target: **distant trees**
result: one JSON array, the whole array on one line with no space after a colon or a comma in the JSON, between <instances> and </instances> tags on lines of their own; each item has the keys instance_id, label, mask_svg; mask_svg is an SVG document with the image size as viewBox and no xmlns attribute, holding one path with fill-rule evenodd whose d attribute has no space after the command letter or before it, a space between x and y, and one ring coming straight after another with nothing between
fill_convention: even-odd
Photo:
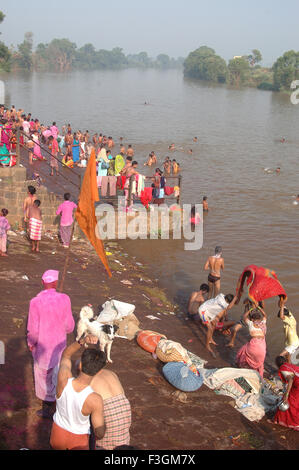
<instances>
[{"instance_id":1,"label":"distant trees","mask_svg":"<svg viewBox=\"0 0 299 470\"><path fill-rule=\"evenodd\" d=\"M144 68L155 67L164 69L165 68L182 67L184 58L174 59L165 54L159 54L155 60L149 57L147 52L143 51L137 54L125 55L122 48L116 47L109 51L103 49L97 50L90 42L79 48L73 43L67 39L54 39L48 44L39 43L34 53L33 48L33 33L26 33L23 43L17 46L17 50L13 52L13 65L15 69L46 71L65 72L75 69L82 70L111 69L116 69L128 67L139 67Z\"/></svg>"},{"instance_id":2,"label":"distant trees","mask_svg":"<svg viewBox=\"0 0 299 470\"><path fill-rule=\"evenodd\" d=\"M227 63L226 61L215 53L214 49L206 46L202 46L190 53L184 63L184 76L216 83L228 83L233 86L238 87L245 85L267 90L275 90L277 89L273 83L273 71L269 68L261 67L262 55L258 49L253 49L249 55L240 56L236 56Z\"/></svg>"},{"instance_id":3,"label":"distant trees","mask_svg":"<svg viewBox=\"0 0 299 470\"><path fill-rule=\"evenodd\" d=\"M0 44L0 71L10 72L11 60L11 54L7 46L1 41ZM1 10L0 12L0 25L4 20L5 16L3 12Z\"/></svg>"},{"instance_id":4,"label":"distant trees","mask_svg":"<svg viewBox=\"0 0 299 470\"><path fill-rule=\"evenodd\" d=\"M295 52L293 49L284 53L283 56L279 57L273 66L274 80L274 85L278 90L283 89L290 89L291 84L293 80L299 79L299 52Z\"/></svg>"},{"instance_id":5,"label":"distant trees","mask_svg":"<svg viewBox=\"0 0 299 470\"><path fill-rule=\"evenodd\" d=\"M23 43L19 44L17 47L17 51L13 53L13 55L12 59L14 64L19 68L21 68L29 71L32 70L33 66L33 59L32 55L33 47L33 34L32 32L28 32L24 34L24 39Z\"/></svg>"},{"instance_id":6,"label":"distant trees","mask_svg":"<svg viewBox=\"0 0 299 470\"><path fill-rule=\"evenodd\" d=\"M225 60L218 56L213 49L206 46L202 46L189 54L187 58L184 63L184 75L188 77L195 78L208 81L222 83L226 82L228 69Z\"/></svg>"},{"instance_id":7,"label":"distant trees","mask_svg":"<svg viewBox=\"0 0 299 470\"><path fill-rule=\"evenodd\" d=\"M262 62L262 56L261 52L257 49L253 49L251 54L250 54L247 56L246 57L251 67L253 67L257 65L261 62Z\"/></svg>"},{"instance_id":8,"label":"distant trees","mask_svg":"<svg viewBox=\"0 0 299 470\"><path fill-rule=\"evenodd\" d=\"M231 84L238 87L242 84L248 79L250 66L246 58L247 57L240 57L232 59L231 59L228 64L229 79L230 83Z\"/></svg>"},{"instance_id":9,"label":"distant trees","mask_svg":"<svg viewBox=\"0 0 299 470\"><path fill-rule=\"evenodd\" d=\"M50 44L39 44L36 50L34 60L36 70L48 70L58 72L66 72L71 70L75 59L76 48L77 48L76 44L64 38L65 39L53 39Z\"/></svg>"}]
</instances>

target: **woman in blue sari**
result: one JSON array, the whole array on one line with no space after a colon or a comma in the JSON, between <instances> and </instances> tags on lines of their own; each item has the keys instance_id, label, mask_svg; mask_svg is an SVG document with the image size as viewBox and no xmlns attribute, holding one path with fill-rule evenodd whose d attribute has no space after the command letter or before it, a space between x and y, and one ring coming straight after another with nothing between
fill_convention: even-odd
<instances>
[{"instance_id":1,"label":"woman in blue sari","mask_svg":"<svg viewBox=\"0 0 299 470\"><path fill-rule=\"evenodd\" d=\"M80 160L80 143L76 133L74 133L73 145L72 149L73 157L73 161L76 165Z\"/></svg>"}]
</instances>

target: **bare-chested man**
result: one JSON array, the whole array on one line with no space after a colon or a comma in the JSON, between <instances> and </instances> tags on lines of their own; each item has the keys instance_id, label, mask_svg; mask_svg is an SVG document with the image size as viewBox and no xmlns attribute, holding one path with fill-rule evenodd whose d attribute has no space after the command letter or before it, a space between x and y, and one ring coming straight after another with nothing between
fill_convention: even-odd
<instances>
[{"instance_id":1,"label":"bare-chested man","mask_svg":"<svg viewBox=\"0 0 299 470\"><path fill-rule=\"evenodd\" d=\"M120 446L130 444L131 408L130 404L127 398L126 398L124 390L116 374L109 370L103 369L94 376L90 384L93 390L102 397L104 406L104 416L106 428L104 439L95 441L97 448L107 450L112 450Z\"/></svg>"},{"instance_id":2,"label":"bare-chested man","mask_svg":"<svg viewBox=\"0 0 299 470\"><path fill-rule=\"evenodd\" d=\"M31 186L28 186L28 194L24 201L23 205L24 217L25 227L26 227L29 220L29 210L32 205L37 198L36 195L36 191L35 187Z\"/></svg>"},{"instance_id":3,"label":"bare-chested man","mask_svg":"<svg viewBox=\"0 0 299 470\"><path fill-rule=\"evenodd\" d=\"M172 167L172 163L169 157L166 157L166 159L163 165L164 169L164 171L166 174L170 174L171 172Z\"/></svg>"},{"instance_id":4,"label":"bare-chested man","mask_svg":"<svg viewBox=\"0 0 299 470\"><path fill-rule=\"evenodd\" d=\"M210 270L210 273L208 277L209 288L210 288L209 298L213 298L217 296L220 292L220 288L221 270L224 270L224 260L222 257L222 249L219 245L215 249L215 255L209 257L205 265L204 270Z\"/></svg>"},{"instance_id":5,"label":"bare-chested man","mask_svg":"<svg viewBox=\"0 0 299 470\"><path fill-rule=\"evenodd\" d=\"M73 136L70 130L69 129L65 137L65 145L67 149L68 152L72 152L73 142Z\"/></svg>"},{"instance_id":6,"label":"bare-chested man","mask_svg":"<svg viewBox=\"0 0 299 470\"><path fill-rule=\"evenodd\" d=\"M132 145L128 145L127 156L130 157L134 157L134 151L132 147Z\"/></svg>"},{"instance_id":7,"label":"bare-chested man","mask_svg":"<svg viewBox=\"0 0 299 470\"><path fill-rule=\"evenodd\" d=\"M115 144L113 139L112 136L109 136L108 139L108 148L111 149L113 148Z\"/></svg>"},{"instance_id":8,"label":"bare-chested man","mask_svg":"<svg viewBox=\"0 0 299 470\"><path fill-rule=\"evenodd\" d=\"M192 292L192 293L189 299L188 306L188 313L190 317L195 319L198 315L198 310L201 305L207 300L205 297L209 292L209 287L207 284L203 284L200 286L200 290L196 292Z\"/></svg>"},{"instance_id":9,"label":"bare-chested man","mask_svg":"<svg viewBox=\"0 0 299 470\"><path fill-rule=\"evenodd\" d=\"M126 208L128 209L132 206L133 202L133 196L132 194L130 199L129 195L130 181L132 176L138 174L137 170L136 169L138 165L138 162L134 161L132 163L132 157L127 157L125 167L120 171L121 175L126 177L126 181L124 187L124 192L126 199Z\"/></svg>"}]
</instances>

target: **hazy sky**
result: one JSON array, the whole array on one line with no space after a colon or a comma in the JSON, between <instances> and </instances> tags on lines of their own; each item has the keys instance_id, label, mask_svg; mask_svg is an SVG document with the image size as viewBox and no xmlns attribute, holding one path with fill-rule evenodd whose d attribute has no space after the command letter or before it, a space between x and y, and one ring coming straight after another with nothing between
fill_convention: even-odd
<instances>
[{"instance_id":1,"label":"hazy sky","mask_svg":"<svg viewBox=\"0 0 299 470\"><path fill-rule=\"evenodd\" d=\"M236 55L248 54L254 47L260 49L264 58L263 65L272 65L273 61L286 50L299 49L299 0L219 0L52 0L48 2L9 0L0 7L6 17L0 28L2 32L1 39L8 45L21 43L25 32L30 31L34 32L34 42L35 46L40 42L49 42L54 38L68 38L79 46L91 42L96 48L111 49L118 46L123 48L126 54L146 51L153 57L160 53L166 53L172 57L187 56L189 52L202 45L213 47L217 53L227 60Z\"/></svg>"}]
</instances>

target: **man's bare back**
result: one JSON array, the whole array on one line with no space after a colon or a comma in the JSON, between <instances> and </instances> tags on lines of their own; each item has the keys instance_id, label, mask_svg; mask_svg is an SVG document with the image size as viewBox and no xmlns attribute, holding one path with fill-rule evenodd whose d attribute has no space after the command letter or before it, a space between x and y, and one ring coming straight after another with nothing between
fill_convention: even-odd
<instances>
[{"instance_id":1,"label":"man's bare back","mask_svg":"<svg viewBox=\"0 0 299 470\"><path fill-rule=\"evenodd\" d=\"M188 313L193 316L198 314L198 310L201 305L206 301L205 295L209 293L209 288L207 284L202 284L199 291L193 292L192 293L189 299L188 306Z\"/></svg>"},{"instance_id":2,"label":"man's bare back","mask_svg":"<svg viewBox=\"0 0 299 470\"><path fill-rule=\"evenodd\" d=\"M107 370L101 370L92 380L90 385L94 391L102 396L103 400L108 399L112 397L124 394L124 390L116 374L111 371Z\"/></svg>"},{"instance_id":3,"label":"man's bare back","mask_svg":"<svg viewBox=\"0 0 299 470\"><path fill-rule=\"evenodd\" d=\"M29 219L32 218L39 220L42 220L42 214L40 209L34 205L32 205L29 209L28 213L28 217Z\"/></svg>"},{"instance_id":4,"label":"man's bare back","mask_svg":"<svg viewBox=\"0 0 299 470\"><path fill-rule=\"evenodd\" d=\"M29 210L33 205L34 201L38 198L34 195L32 196L28 196L24 201L23 209L24 211L24 218L26 222L29 218Z\"/></svg>"},{"instance_id":5,"label":"man's bare back","mask_svg":"<svg viewBox=\"0 0 299 470\"><path fill-rule=\"evenodd\" d=\"M209 257L205 265L204 270L210 270L210 275L209 273L208 279L210 291L210 298L214 298L220 293L220 289L221 270L224 270L224 260L222 257L222 248L218 246L215 249L215 255Z\"/></svg>"},{"instance_id":6,"label":"man's bare back","mask_svg":"<svg viewBox=\"0 0 299 470\"><path fill-rule=\"evenodd\" d=\"M224 260L221 256L221 258L217 258L214 256L210 256L207 261L206 266L208 266L208 269L210 269L210 273L215 276L220 277L221 275L221 269L224 269Z\"/></svg>"}]
</instances>

